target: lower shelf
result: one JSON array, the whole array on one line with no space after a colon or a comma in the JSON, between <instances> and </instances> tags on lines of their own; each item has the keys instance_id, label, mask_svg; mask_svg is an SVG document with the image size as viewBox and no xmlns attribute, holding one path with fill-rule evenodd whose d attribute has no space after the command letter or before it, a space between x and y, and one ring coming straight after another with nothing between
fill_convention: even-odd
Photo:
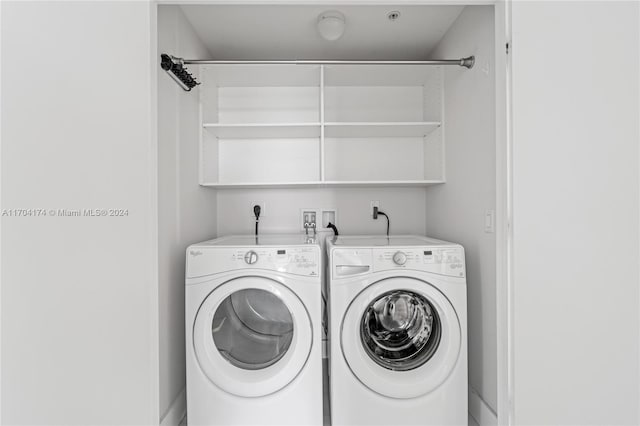
<instances>
[{"instance_id":1,"label":"lower shelf","mask_svg":"<svg viewBox=\"0 0 640 426\"><path fill-rule=\"evenodd\" d=\"M256 182L234 183L217 183L209 182L201 183L201 186L224 189L227 188L276 188L299 187L419 187L443 184L445 180L400 180L396 181L324 181L302 182Z\"/></svg>"}]
</instances>

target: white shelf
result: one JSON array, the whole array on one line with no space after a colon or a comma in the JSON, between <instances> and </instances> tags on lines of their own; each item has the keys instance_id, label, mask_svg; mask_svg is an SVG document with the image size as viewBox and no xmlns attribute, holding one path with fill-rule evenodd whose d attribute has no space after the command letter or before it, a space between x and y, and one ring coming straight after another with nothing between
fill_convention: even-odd
<instances>
[{"instance_id":1,"label":"white shelf","mask_svg":"<svg viewBox=\"0 0 640 426\"><path fill-rule=\"evenodd\" d=\"M422 187L444 183L444 137L443 76L442 67L392 66L240 66L203 66L201 96L200 182L202 186L215 188L410 187Z\"/></svg>"},{"instance_id":2,"label":"white shelf","mask_svg":"<svg viewBox=\"0 0 640 426\"><path fill-rule=\"evenodd\" d=\"M420 186L418 187L436 185L446 183L442 180L385 180L383 181L326 181L322 183L326 186L357 187L375 186L382 187L413 187Z\"/></svg>"},{"instance_id":3,"label":"white shelf","mask_svg":"<svg viewBox=\"0 0 640 426\"><path fill-rule=\"evenodd\" d=\"M325 136L331 138L352 138L375 137L424 137L440 127L441 122L328 122L324 124L325 126Z\"/></svg>"},{"instance_id":4,"label":"white shelf","mask_svg":"<svg viewBox=\"0 0 640 426\"><path fill-rule=\"evenodd\" d=\"M212 132L215 137L225 139L246 139L261 138L265 139L280 138L311 138L320 137L320 123L246 123L238 124L206 123L202 126ZM324 124L325 128L325 137L332 138L394 137L425 137L440 126L440 122L329 122Z\"/></svg>"},{"instance_id":5,"label":"white shelf","mask_svg":"<svg viewBox=\"0 0 640 426\"><path fill-rule=\"evenodd\" d=\"M250 139L259 138L263 139L284 138L315 138L320 137L320 123L249 123L235 124L213 123L204 123L203 127L211 132L216 137L222 139Z\"/></svg>"},{"instance_id":6,"label":"white shelf","mask_svg":"<svg viewBox=\"0 0 640 426\"><path fill-rule=\"evenodd\" d=\"M317 187L322 186L322 182L317 181L301 182L288 182L285 181L281 182L241 182L227 183L205 182L200 185L205 187L220 188L239 189L246 188L257 188L255 187L265 188L298 187Z\"/></svg>"},{"instance_id":7,"label":"white shelf","mask_svg":"<svg viewBox=\"0 0 640 426\"><path fill-rule=\"evenodd\" d=\"M369 186L388 187L421 187L442 184L446 181L438 180L399 180L395 181L322 181L300 182L255 182L233 183L225 183L205 182L200 185L205 187L237 189L248 188L254 188L258 187L265 188L294 187L365 187Z\"/></svg>"}]
</instances>

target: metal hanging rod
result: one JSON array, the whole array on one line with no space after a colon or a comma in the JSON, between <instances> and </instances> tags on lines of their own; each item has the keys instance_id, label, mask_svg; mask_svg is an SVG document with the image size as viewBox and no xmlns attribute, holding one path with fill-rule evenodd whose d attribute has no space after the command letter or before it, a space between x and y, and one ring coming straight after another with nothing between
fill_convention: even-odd
<instances>
[{"instance_id":1,"label":"metal hanging rod","mask_svg":"<svg viewBox=\"0 0 640 426\"><path fill-rule=\"evenodd\" d=\"M293 65L456 65L468 68L472 68L475 61L474 55L465 58L446 60L203 60L185 59L172 57L172 59L186 65L227 65L248 64L271 65L269 64L280 65L284 64Z\"/></svg>"},{"instance_id":2,"label":"metal hanging rod","mask_svg":"<svg viewBox=\"0 0 640 426\"><path fill-rule=\"evenodd\" d=\"M205 60L185 59L166 54L161 54L161 67L186 91L190 91L194 86L201 84L186 70L185 65L456 65L470 69L474 66L475 60L474 56L459 59L433 60Z\"/></svg>"}]
</instances>

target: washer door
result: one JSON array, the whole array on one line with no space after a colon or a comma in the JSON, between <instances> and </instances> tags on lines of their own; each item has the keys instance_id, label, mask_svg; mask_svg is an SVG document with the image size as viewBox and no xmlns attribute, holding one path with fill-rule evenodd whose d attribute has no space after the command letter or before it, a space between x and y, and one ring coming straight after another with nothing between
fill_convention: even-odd
<instances>
[{"instance_id":1,"label":"washer door","mask_svg":"<svg viewBox=\"0 0 640 426\"><path fill-rule=\"evenodd\" d=\"M281 283L264 277L243 277L228 281L215 289L208 295L198 310L193 328L194 350L201 369L213 384L230 393L244 397L257 397L274 393L289 384L303 368L310 354L312 342L312 328L310 318L302 302L294 293Z\"/></svg>"},{"instance_id":2,"label":"washer door","mask_svg":"<svg viewBox=\"0 0 640 426\"><path fill-rule=\"evenodd\" d=\"M341 341L344 357L353 374L366 386L379 394L394 398L413 398L435 390L447 379L457 362L461 344L461 331L457 314L448 299L438 290L427 282L410 278L388 278L380 281L366 288L353 301L348 308L342 324Z\"/></svg>"}]
</instances>

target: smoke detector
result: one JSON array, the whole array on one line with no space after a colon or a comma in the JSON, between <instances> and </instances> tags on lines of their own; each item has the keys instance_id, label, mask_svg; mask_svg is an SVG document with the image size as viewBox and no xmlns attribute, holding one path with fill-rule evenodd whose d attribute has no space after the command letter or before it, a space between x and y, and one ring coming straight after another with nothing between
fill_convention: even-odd
<instances>
[{"instance_id":1,"label":"smoke detector","mask_svg":"<svg viewBox=\"0 0 640 426\"><path fill-rule=\"evenodd\" d=\"M343 35L345 28L345 17L340 11L326 11L318 16L317 27L320 34L325 40L334 41L338 39Z\"/></svg>"}]
</instances>

